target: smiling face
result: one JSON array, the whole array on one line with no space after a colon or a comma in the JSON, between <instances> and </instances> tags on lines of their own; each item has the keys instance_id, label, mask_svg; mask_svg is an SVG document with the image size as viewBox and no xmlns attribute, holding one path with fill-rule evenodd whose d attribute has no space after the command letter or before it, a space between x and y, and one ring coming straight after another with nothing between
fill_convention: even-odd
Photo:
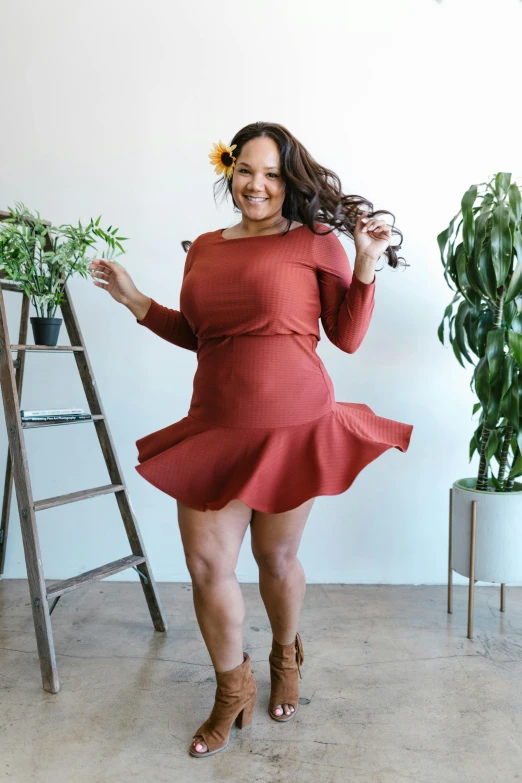
<instances>
[{"instance_id":1,"label":"smiling face","mask_svg":"<svg viewBox=\"0 0 522 783\"><path fill-rule=\"evenodd\" d=\"M280 221L285 220L282 216L282 210L285 194L285 186L281 177L279 149L274 141L267 137L257 137L244 144L235 164L232 181L232 194L236 203L243 215L243 223L246 227L253 221L259 229L260 225L276 225Z\"/></svg>"}]
</instances>

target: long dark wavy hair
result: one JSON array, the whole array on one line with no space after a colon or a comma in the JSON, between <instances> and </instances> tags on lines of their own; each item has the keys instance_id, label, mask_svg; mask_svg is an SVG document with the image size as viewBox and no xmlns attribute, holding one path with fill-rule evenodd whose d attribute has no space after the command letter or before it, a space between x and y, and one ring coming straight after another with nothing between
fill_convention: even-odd
<instances>
[{"instance_id":1,"label":"long dark wavy hair","mask_svg":"<svg viewBox=\"0 0 522 783\"><path fill-rule=\"evenodd\" d=\"M279 124L259 121L247 125L237 132L228 146L235 144L234 156L237 160L244 145L253 138L265 136L271 138L279 148L281 173L285 187L285 196L282 208L282 216L288 220L288 225L282 236L287 234L295 220L307 225L316 234L331 232L315 230L314 223L318 222L330 226L330 231L337 230L353 239L353 233L359 213L364 210L371 218L385 213L393 217L392 234L399 237L398 243L389 245L384 254L390 267L409 266L398 254L401 248L403 236L400 230L394 226L395 216L387 210L373 210L373 204L363 196L343 194L341 181L338 175L318 163L305 148L285 127ZM214 197L223 190L231 196L235 209L239 209L232 194L232 180L224 174L214 185ZM228 166L233 162L228 153L222 155L223 163ZM181 244L187 252L191 242L185 240Z\"/></svg>"}]
</instances>

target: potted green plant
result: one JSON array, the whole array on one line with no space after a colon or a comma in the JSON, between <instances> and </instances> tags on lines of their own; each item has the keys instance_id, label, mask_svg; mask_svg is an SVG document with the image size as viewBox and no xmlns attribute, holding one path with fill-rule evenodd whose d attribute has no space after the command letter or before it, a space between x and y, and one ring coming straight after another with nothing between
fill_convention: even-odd
<instances>
[{"instance_id":1,"label":"potted green plant","mask_svg":"<svg viewBox=\"0 0 522 783\"><path fill-rule=\"evenodd\" d=\"M55 227L40 218L40 212L33 212L20 202L15 202L15 208L8 207L9 216L0 222L0 267L8 278L18 283L36 309L37 316L30 319L36 344L53 346L57 344L62 319L54 317L56 310L64 298L64 288L70 276L77 273L86 279L89 275L88 266L92 259L85 254L93 248L96 252L95 257L103 257L113 260L125 252L121 243L127 238L117 236L118 227L111 231L112 225L105 231L99 226L101 215L95 222L91 219L87 226L65 224ZM102 240L106 245L106 250L96 251L96 240Z\"/></svg>"},{"instance_id":2,"label":"potted green plant","mask_svg":"<svg viewBox=\"0 0 522 783\"><path fill-rule=\"evenodd\" d=\"M473 407L473 416L479 413L479 419L469 445L469 462L476 450L479 457L478 475L457 480L453 483L451 508L452 520L452 567L461 575L470 576L472 543L470 522L472 501L476 502L476 535L474 545L474 581L500 582L517 581L522 577L522 484L514 480L522 475L522 200L519 186L511 180L511 173L499 172L487 182L471 186L463 196L460 210L437 238L447 284L455 293L444 314L438 329L438 338L444 346L445 321L448 325L448 338L456 358L464 368L466 361L474 367L470 385L478 400Z\"/></svg>"}]
</instances>

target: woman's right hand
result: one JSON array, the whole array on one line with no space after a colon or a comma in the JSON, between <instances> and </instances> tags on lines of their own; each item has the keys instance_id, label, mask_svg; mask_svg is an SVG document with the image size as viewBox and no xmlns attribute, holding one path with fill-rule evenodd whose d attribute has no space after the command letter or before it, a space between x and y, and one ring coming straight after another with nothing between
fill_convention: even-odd
<instances>
[{"instance_id":1,"label":"woman's right hand","mask_svg":"<svg viewBox=\"0 0 522 783\"><path fill-rule=\"evenodd\" d=\"M88 267L94 280L94 284L105 289L116 301L127 306L132 302L137 300L141 295L128 272L120 265L111 260L101 259L94 259Z\"/></svg>"}]
</instances>

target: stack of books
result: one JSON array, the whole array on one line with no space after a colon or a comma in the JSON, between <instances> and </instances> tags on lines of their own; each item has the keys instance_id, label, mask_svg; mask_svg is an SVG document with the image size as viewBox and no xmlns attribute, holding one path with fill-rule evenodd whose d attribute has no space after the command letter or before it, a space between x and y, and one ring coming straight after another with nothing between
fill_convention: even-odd
<instances>
[{"instance_id":1,"label":"stack of books","mask_svg":"<svg viewBox=\"0 0 522 783\"><path fill-rule=\"evenodd\" d=\"M78 408L72 409L21 410L21 418L23 422L36 421L70 421L91 419L91 413L84 413L84 409Z\"/></svg>"}]
</instances>

